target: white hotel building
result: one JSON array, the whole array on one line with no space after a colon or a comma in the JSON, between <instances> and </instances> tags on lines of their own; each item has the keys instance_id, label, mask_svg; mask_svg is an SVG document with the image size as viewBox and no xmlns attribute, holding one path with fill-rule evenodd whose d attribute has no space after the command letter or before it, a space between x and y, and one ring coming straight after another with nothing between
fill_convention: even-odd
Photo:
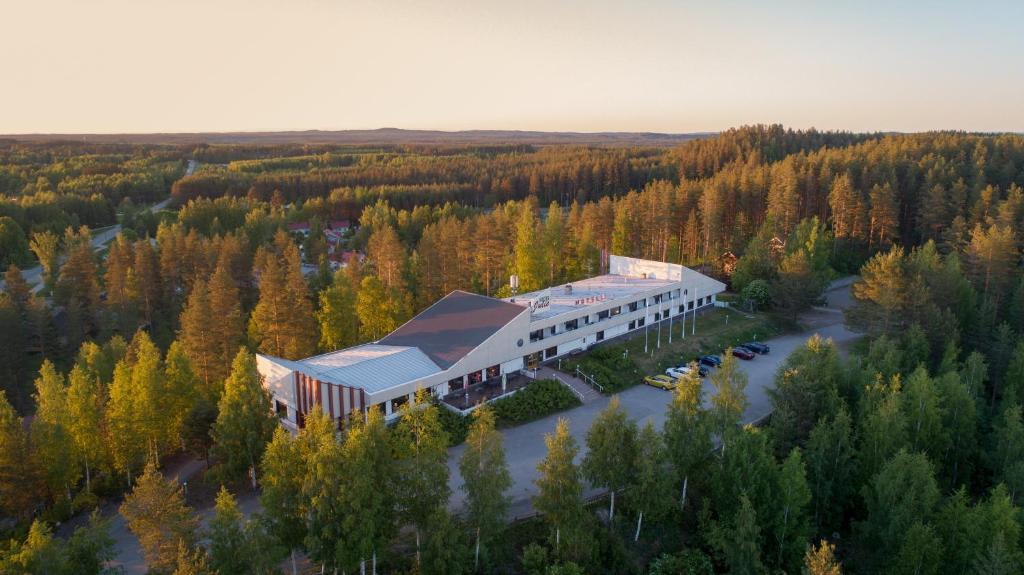
<instances>
[{"instance_id":1,"label":"white hotel building","mask_svg":"<svg viewBox=\"0 0 1024 575\"><path fill-rule=\"evenodd\" d=\"M502 300L460 291L452 292L379 341L295 361L257 354L258 368L273 398L274 406L286 426L295 429L303 425L305 414L318 405L337 420L378 404L388 419L397 416L399 406L412 399L418 388L428 389L438 397L467 394L472 389L490 388L489 398L506 392L506 382L545 362L671 317L682 318L714 304L717 295L726 289L723 283L680 265L611 255L607 274Z\"/></svg>"}]
</instances>

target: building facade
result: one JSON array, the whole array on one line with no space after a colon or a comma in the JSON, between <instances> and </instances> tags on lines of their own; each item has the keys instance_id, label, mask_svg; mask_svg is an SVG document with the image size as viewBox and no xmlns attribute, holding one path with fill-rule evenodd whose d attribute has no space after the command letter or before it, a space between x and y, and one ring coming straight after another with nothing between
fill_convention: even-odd
<instances>
[{"instance_id":1,"label":"building facade","mask_svg":"<svg viewBox=\"0 0 1024 575\"><path fill-rule=\"evenodd\" d=\"M452 292L379 341L296 361L257 355L257 364L284 424L293 429L303 426L305 415L318 406L339 421L377 404L389 419L422 388L439 397L467 392L475 386L489 386L503 393L507 379L537 368L541 364L666 319L686 321L686 316L713 305L725 284L686 267L674 264L611 255L607 274L501 300L460 291Z\"/></svg>"}]
</instances>

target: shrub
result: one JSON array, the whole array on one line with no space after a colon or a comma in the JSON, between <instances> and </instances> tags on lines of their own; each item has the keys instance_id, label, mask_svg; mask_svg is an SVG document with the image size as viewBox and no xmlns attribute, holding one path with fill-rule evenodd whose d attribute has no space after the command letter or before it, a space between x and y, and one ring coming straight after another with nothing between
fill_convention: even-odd
<instances>
[{"instance_id":1,"label":"shrub","mask_svg":"<svg viewBox=\"0 0 1024 575\"><path fill-rule=\"evenodd\" d=\"M603 394L616 393L634 385L639 381L639 369L631 357L623 357L625 348L621 346L599 347L581 357L563 360L563 370L567 373L574 374L577 365L581 372L592 377L602 388Z\"/></svg>"},{"instance_id":2,"label":"shrub","mask_svg":"<svg viewBox=\"0 0 1024 575\"><path fill-rule=\"evenodd\" d=\"M710 559L701 550L688 549L676 554L663 554L651 563L649 569L649 575L713 575L714 571Z\"/></svg>"},{"instance_id":3,"label":"shrub","mask_svg":"<svg viewBox=\"0 0 1024 575\"><path fill-rule=\"evenodd\" d=\"M455 412L441 404L435 398L434 402L437 407L442 428L447 432L450 446L458 445L464 442L468 434L471 418Z\"/></svg>"},{"instance_id":4,"label":"shrub","mask_svg":"<svg viewBox=\"0 0 1024 575\"><path fill-rule=\"evenodd\" d=\"M550 379L536 381L508 397L494 401L491 405L500 425L516 425L531 421L555 412L578 406L581 402L575 394L558 381Z\"/></svg>"}]
</instances>

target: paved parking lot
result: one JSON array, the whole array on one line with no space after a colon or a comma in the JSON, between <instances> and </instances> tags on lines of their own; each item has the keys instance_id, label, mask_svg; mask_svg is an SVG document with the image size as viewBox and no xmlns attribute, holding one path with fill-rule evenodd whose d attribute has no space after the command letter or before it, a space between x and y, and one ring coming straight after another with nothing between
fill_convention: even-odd
<instances>
[{"instance_id":1,"label":"paved parking lot","mask_svg":"<svg viewBox=\"0 0 1024 575\"><path fill-rule=\"evenodd\" d=\"M788 355L815 333L833 340L843 351L859 336L845 328L840 308L848 303L849 281L839 280L827 294L829 308L812 310L802 317L802 323L810 327L804 332L777 337L767 341L771 348L771 354L758 356L752 361L739 360L740 368L747 373L749 381L747 391L749 406L744 416L744 422L752 422L768 414L770 410L770 403L767 393L773 382L775 374ZM531 498L537 492L533 482L537 475L537 466L546 453L543 437L553 432L559 417L568 418L571 432L579 444L582 458L587 430L599 412L607 406L609 398L603 397L598 400L568 411L503 431L507 458L513 481L511 516L516 517L532 513ZM649 419L660 429L672 393L645 385L638 385L619 394L621 405L633 419L643 425ZM450 450L449 463L452 494L451 505L454 510L462 507L463 495L459 488L462 482L458 467L458 461L465 446L457 446ZM704 388L706 398L713 392L709 381L705 380Z\"/></svg>"}]
</instances>

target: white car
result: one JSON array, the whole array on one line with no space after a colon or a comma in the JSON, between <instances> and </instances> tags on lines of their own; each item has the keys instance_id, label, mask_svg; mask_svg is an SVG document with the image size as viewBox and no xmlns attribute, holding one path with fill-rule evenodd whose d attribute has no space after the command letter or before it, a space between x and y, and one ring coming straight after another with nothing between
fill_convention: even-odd
<instances>
[{"instance_id":1,"label":"white car","mask_svg":"<svg viewBox=\"0 0 1024 575\"><path fill-rule=\"evenodd\" d=\"M682 378L688 374L691 370L689 366L678 366L674 367L671 367L666 370L665 374L673 378L678 379Z\"/></svg>"}]
</instances>

